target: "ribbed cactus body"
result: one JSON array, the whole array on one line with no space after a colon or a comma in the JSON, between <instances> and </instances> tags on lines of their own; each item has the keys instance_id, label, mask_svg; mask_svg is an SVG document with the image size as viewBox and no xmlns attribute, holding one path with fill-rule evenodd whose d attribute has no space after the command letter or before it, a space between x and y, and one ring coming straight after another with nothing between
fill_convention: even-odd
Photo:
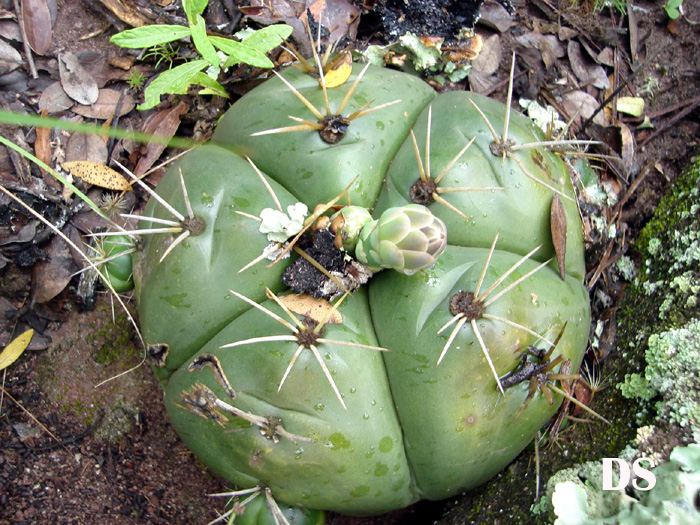
<instances>
[{"instance_id":1,"label":"ribbed cactus body","mask_svg":"<svg viewBox=\"0 0 700 525\"><path fill-rule=\"evenodd\" d=\"M493 137L477 105L498 133L504 129L505 105L464 91L436 95L432 88L415 77L372 66L358 85L343 114L397 100L401 101L350 122L345 136L335 144L326 143L315 130L256 135L260 132L296 124L288 116L315 121L309 109L276 77L264 83L236 102L221 120L213 137L219 145L197 148L169 169L156 191L184 212L179 177L181 169L195 213L207 223L203 233L189 238L159 262L174 236L149 236L135 268L140 320L147 343L168 346L167 356L157 372L165 388L165 404L175 428L187 445L214 470L242 488L265 485L280 502L353 514L375 514L402 507L422 498L444 498L482 483L508 464L557 410L561 397L551 406L539 391L523 412L517 415L528 393L528 381L509 386L502 395L496 378L519 369L527 347L546 350L566 325L552 356L563 355L575 373L586 349L590 314L585 286L581 224L566 163L542 146L514 149L505 156L492 153ZM290 329L241 298L246 297L291 323L287 314L268 294L287 294L279 278L293 257L271 266L267 259L239 273L271 243L254 218L276 205L248 158L257 166L285 210L300 201L311 210L350 189L338 202L373 210L370 226L349 228L347 253L373 269L385 267L344 301L339 309L343 323L327 323L319 334L305 328L304 339L292 335ZM290 68L281 74L318 109L325 106L317 78ZM286 431L305 440L293 441L205 401L214 398L260 418L278 418ZM543 135L528 119L512 113L508 137L516 146L543 140ZM565 248L552 241L551 209L558 199L565 219ZM422 177L438 182L421 189L428 197L427 209L413 204L411 189ZM346 84L328 91L330 110L336 110L359 71L358 67ZM170 219L168 212L152 201L145 213ZM475 302L469 310L453 298L462 291ZM385 347L386 352L337 344L331 341ZM565 250L564 279L556 261L557 251ZM426 148L429 112L431 116L429 159Z\"/></svg>"}]
</instances>

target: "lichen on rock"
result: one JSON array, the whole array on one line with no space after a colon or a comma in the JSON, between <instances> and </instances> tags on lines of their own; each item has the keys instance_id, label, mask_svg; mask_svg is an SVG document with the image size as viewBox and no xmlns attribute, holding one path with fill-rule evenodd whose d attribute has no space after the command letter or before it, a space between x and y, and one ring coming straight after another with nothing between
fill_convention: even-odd
<instances>
[{"instance_id":1,"label":"lichen on rock","mask_svg":"<svg viewBox=\"0 0 700 525\"><path fill-rule=\"evenodd\" d=\"M619 385L624 396L629 398L638 397L649 401L659 395L660 399L656 404L657 414L670 420L681 427L689 427L692 432L694 441L700 442L700 320L693 320L682 328L651 335L648 341L648 347L645 354L647 366L643 375L634 373L627 376L624 383Z\"/></svg>"}]
</instances>

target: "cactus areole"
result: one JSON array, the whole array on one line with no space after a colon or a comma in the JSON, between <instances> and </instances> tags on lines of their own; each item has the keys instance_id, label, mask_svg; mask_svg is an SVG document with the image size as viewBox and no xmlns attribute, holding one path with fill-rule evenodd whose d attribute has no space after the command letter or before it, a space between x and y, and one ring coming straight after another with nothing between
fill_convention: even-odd
<instances>
[{"instance_id":1,"label":"cactus areole","mask_svg":"<svg viewBox=\"0 0 700 525\"><path fill-rule=\"evenodd\" d=\"M189 152L162 178L156 193L186 216L180 173L194 214L205 226L163 257L178 233L147 235L134 267L140 322L165 394L165 405L176 431L193 452L214 471L241 489L261 487L280 504L358 515L382 514L423 499L444 499L485 482L516 457L557 410L562 398L536 392L523 411L531 377L512 380L526 363L528 349L563 357L577 371L587 344L590 311L585 287L581 224L566 161L545 147L543 133L522 115L506 115L506 105L466 91L439 94L415 76L370 66L346 100L362 67L356 64L349 81L324 93L317 77L291 67L238 100L219 122L212 143ZM272 246L259 221L263 209L279 210L278 218L287 228L293 219L284 210L301 202L312 210L341 196L324 215L332 219L329 238L354 236L339 259L351 275L360 267L375 272L365 284L357 284L332 315L319 299L288 313L279 305L295 294L281 281L284 271L310 249L320 230L308 229L287 256L274 263L261 255ZM316 112L344 121L342 137L325 141ZM172 221L173 214L152 199L143 215ZM349 204L370 210L372 215L348 211L346 236L337 212ZM353 221L357 217L370 223L361 233ZM392 210L408 206L405 218ZM416 194L429 213L411 199ZM505 388L498 378L511 374ZM414 256L412 250L435 252ZM446 241L435 241L446 230Z\"/></svg>"}]
</instances>

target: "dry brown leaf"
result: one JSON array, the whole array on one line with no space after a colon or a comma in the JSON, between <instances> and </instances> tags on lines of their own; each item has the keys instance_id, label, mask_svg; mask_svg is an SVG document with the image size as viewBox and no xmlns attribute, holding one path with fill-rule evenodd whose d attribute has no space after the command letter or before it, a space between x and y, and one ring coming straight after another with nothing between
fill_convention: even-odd
<instances>
[{"instance_id":1,"label":"dry brown leaf","mask_svg":"<svg viewBox=\"0 0 700 525\"><path fill-rule=\"evenodd\" d=\"M278 297L281 303L285 305L288 309L297 314L309 317L318 322L323 321L333 307L326 299L316 299L306 294L291 294L284 296ZM326 323L333 324L341 324L343 319L341 314L336 310L330 316Z\"/></svg>"},{"instance_id":2,"label":"dry brown leaf","mask_svg":"<svg viewBox=\"0 0 700 525\"><path fill-rule=\"evenodd\" d=\"M111 57L109 60L109 65L120 69L128 72L137 60L135 56L128 55L124 56Z\"/></svg>"},{"instance_id":3,"label":"dry brown leaf","mask_svg":"<svg viewBox=\"0 0 700 525\"><path fill-rule=\"evenodd\" d=\"M630 47L632 62L636 63L638 58L639 40L639 31L638 24L639 16L631 3L627 5L628 22L630 41Z\"/></svg>"},{"instance_id":4,"label":"dry brown leaf","mask_svg":"<svg viewBox=\"0 0 700 525\"><path fill-rule=\"evenodd\" d=\"M605 47L597 56L597 61L602 64L609 67L614 67L614 50L610 47Z\"/></svg>"},{"instance_id":5,"label":"dry brown leaf","mask_svg":"<svg viewBox=\"0 0 700 525\"><path fill-rule=\"evenodd\" d=\"M31 170L28 159L21 155L13 149L9 149L8 153L12 161L15 173L18 177L19 181L26 185L29 185L32 179L31 174ZM25 135L23 129L19 128L15 128L11 133L3 134L3 136L9 138L15 145L19 146L23 151L30 151L29 145L27 144Z\"/></svg>"},{"instance_id":6,"label":"dry brown leaf","mask_svg":"<svg viewBox=\"0 0 700 525\"><path fill-rule=\"evenodd\" d=\"M610 84L604 69L600 65L596 64L590 59L585 56L581 46L578 42L571 40L567 46L567 52L573 72L580 81L585 83L587 82L600 89L610 89Z\"/></svg>"},{"instance_id":7,"label":"dry brown leaf","mask_svg":"<svg viewBox=\"0 0 700 525\"><path fill-rule=\"evenodd\" d=\"M345 0L315 0L306 2L308 10L312 13L314 20L318 21L323 16L322 23L324 27L330 29L331 33L329 38L331 42L336 42L345 37L351 41L356 38L357 26L359 22L360 12L357 8Z\"/></svg>"},{"instance_id":8,"label":"dry brown leaf","mask_svg":"<svg viewBox=\"0 0 700 525\"><path fill-rule=\"evenodd\" d=\"M639 168L636 158L636 143L634 135L628 126L623 123L619 123L620 133L622 145L621 151L621 155L623 166L627 175L633 175L637 173Z\"/></svg>"},{"instance_id":9,"label":"dry brown leaf","mask_svg":"<svg viewBox=\"0 0 700 525\"><path fill-rule=\"evenodd\" d=\"M146 25L152 24L157 21L147 16L150 12L148 6L149 3L135 2L132 0L97 0L95 3L101 4L120 20L133 27L140 27ZM165 5L161 1L160 5Z\"/></svg>"},{"instance_id":10,"label":"dry brown leaf","mask_svg":"<svg viewBox=\"0 0 700 525\"><path fill-rule=\"evenodd\" d=\"M550 218L550 224L552 239L555 251L557 262L562 280L565 280L566 276L565 264L567 233L567 222L564 209L558 195L555 195L551 203Z\"/></svg>"},{"instance_id":11,"label":"dry brown leaf","mask_svg":"<svg viewBox=\"0 0 700 525\"><path fill-rule=\"evenodd\" d=\"M105 120L114 117L121 117L133 110L136 105L132 96L125 92L108 88L99 89L99 96L95 103L90 106L81 105L77 105L72 108L72 111L84 117Z\"/></svg>"},{"instance_id":12,"label":"dry brown leaf","mask_svg":"<svg viewBox=\"0 0 700 525\"><path fill-rule=\"evenodd\" d=\"M562 41L566 41L575 38L580 34L574 29L563 26L557 31L558 38Z\"/></svg>"},{"instance_id":13,"label":"dry brown leaf","mask_svg":"<svg viewBox=\"0 0 700 525\"><path fill-rule=\"evenodd\" d=\"M65 52L59 55L59 69L61 85L70 98L83 105L91 105L97 101L99 94L99 89L95 80L82 65L74 53Z\"/></svg>"},{"instance_id":14,"label":"dry brown leaf","mask_svg":"<svg viewBox=\"0 0 700 525\"><path fill-rule=\"evenodd\" d=\"M311 11L314 20L319 21L319 15L323 13L323 27L331 30L330 41L335 42L346 36L350 41L355 40L361 11L346 0L251 0L248 6L240 6L239 9L248 17L261 24L266 25L283 22L293 27L292 39L298 44L304 56L308 56L312 53L307 34L303 23L307 8Z\"/></svg>"},{"instance_id":15,"label":"dry brown leaf","mask_svg":"<svg viewBox=\"0 0 700 525\"><path fill-rule=\"evenodd\" d=\"M480 16L478 23L496 30L501 33L506 32L515 23L511 14L499 3L493 0L486 0L480 8Z\"/></svg>"},{"instance_id":16,"label":"dry brown leaf","mask_svg":"<svg viewBox=\"0 0 700 525\"><path fill-rule=\"evenodd\" d=\"M493 87L499 81L496 75L502 58L501 36L494 34L484 40L483 46L480 53L472 62L472 66L468 76L471 89L478 93L484 93Z\"/></svg>"},{"instance_id":17,"label":"dry brown leaf","mask_svg":"<svg viewBox=\"0 0 700 525\"><path fill-rule=\"evenodd\" d=\"M21 23L23 24L28 44L33 51L39 55L44 55L50 48L52 37L52 23L50 10L46 0L21 0Z\"/></svg>"},{"instance_id":18,"label":"dry brown leaf","mask_svg":"<svg viewBox=\"0 0 700 525\"><path fill-rule=\"evenodd\" d=\"M578 113L579 117L575 120L578 122L582 119L587 119L595 112L599 105L597 100L589 94L582 91L572 91L562 95L562 106L566 112L567 119L572 117ZM602 126L607 126L608 123L603 112L600 112L594 117L593 122Z\"/></svg>"},{"instance_id":19,"label":"dry brown leaf","mask_svg":"<svg viewBox=\"0 0 700 525\"><path fill-rule=\"evenodd\" d=\"M36 127L36 139L34 145L35 156L40 160L47 165L51 163L51 129L47 127ZM46 117L48 113L46 110L41 110L41 117ZM40 168L42 174L45 173L45 169Z\"/></svg>"},{"instance_id":20,"label":"dry brown leaf","mask_svg":"<svg viewBox=\"0 0 700 525\"><path fill-rule=\"evenodd\" d=\"M72 162L66 162L61 165L63 169L68 171L72 175L80 178L87 183L99 186L103 188L114 190L127 190L131 186L124 176L104 165L96 162L86 161L74 161Z\"/></svg>"},{"instance_id":21,"label":"dry brown leaf","mask_svg":"<svg viewBox=\"0 0 700 525\"><path fill-rule=\"evenodd\" d=\"M45 164L50 165L52 160L51 133L51 129L47 127L36 127L36 139L34 145L35 156ZM48 187L52 187L55 189L60 189L60 183L50 174L40 167L43 178ZM41 111L41 116L46 117L48 113L45 109Z\"/></svg>"},{"instance_id":22,"label":"dry brown leaf","mask_svg":"<svg viewBox=\"0 0 700 525\"><path fill-rule=\"evenodd\" d=\"M108 154L107 147L103 138L96 135L87 134L73 133L67 142L65 149L65 161L69 162L78 161L89 161L103 164L107 164Z\"/></svg>"},{"instance_id":23,"label":"dry brown leaf","mask_svg":"<svg viewBox=\"0 0 700 525\"><path fill-rule=\"evenodd\" d=\"M70 99L63 88L60 82L55 82L44 89L39 100L39 107L41 111L45 110L50 114L56 113L67 110L74 105L74 101Z\"/></svg>"},{"instance_id":24,"label":"dry brown leaf","mask_svg":"<svg viewBox=\"0 0 700 525\"><path fill-rule=\"evenodd\" d=\"M9 41L13 41L17 43L21 43L22 41L21 33L19 24L15 22L11 18L5 19L0 15L0 37L1 37Z\"/></svg>"},{"instance_id":25,"label":"dry brown leaf","mask_svg":"<svg viewBox=\"0 0 700 525\"><path fill-rule=\"evenodd\" d=\"M557 36L553 35L546 35L538 33L527 33L516 38L517 42L526 49L535 49L539 51L546 68L548 69L554 65L557 59L566 56L566 48L559 40Z\"/></svg>"},{"instance_id":26,"label":"dry brown leaf","mask_svg":"<svg viewBox=\"0 0 700 525\"><path fill-rule=\"evenodd\" d=\"M476 71L484 75L491 75L497 72L502 58L501 36L494 34L484 40L481 51L477 57L473 59L471 63L472 67L472 71Z\"/></svg>"},{"instance_id":27,"label":"dry brown leaf","mask_svg":"<svg viewBox=\"0 0 700 525\"><path fill-rule=\"evenodd\" d=\"M36 237L36 221L30 221L19 228L19 230L15 232L6 228L7 234L0 229L0 246L6 245L11 243L14 244L19 244L31 242Z\"/></svg>"},{"instance_id":28,"label":"dry brown leaf","mask_svg":"<svg viewBox=\"0 0 700 525\"><path fill-rule=\"evenodd\" d=\"M177 106L167 109L159 111L149 116L144 123L142 131L148 134L157 135L160 139L165 138L172 138L180 125L180 117L189 110L189 106L185 102L180 102ZM160 142L148 142L146 155L140 158L133 173L138 177L147 172L158 159L167 145Z\"/></svg>"},{"instance_id":29,"label":"dry brown leaf","mask_svg":"<svg viewBox=\"0 0 700 525\"><path fill-rule=\"evenodd\" d=\"M20 53L12 46L0 38L0 75L4 75L17 69L23 63Z\"/></svg>"},{"instance_id":30,"label":"dry brown leaf","mask_svg":"<svg viewBox=\"0 0 700 525\"><path fill-rule=\"evenodd\" d=\"M59 236L55 236L52 240L48 249L49 256L46 260L36 263L31 271L33 275L31 293L32 299L32 303L44 303L49 301L63 291L70 281L76 269L68 244Z\"/></svg>"}]
</instances>

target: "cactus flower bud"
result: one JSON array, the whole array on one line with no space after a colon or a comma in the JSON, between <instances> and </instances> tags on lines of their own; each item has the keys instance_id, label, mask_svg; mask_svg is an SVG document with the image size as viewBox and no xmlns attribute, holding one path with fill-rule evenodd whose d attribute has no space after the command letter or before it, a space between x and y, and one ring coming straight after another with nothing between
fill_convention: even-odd
<instances>
[{"instance_id":1,"label":"cactus flower bud","mask_svg":"<svg viewBox=\"0 0 700 525\"><path fill-rule=\"evenodd\" d=\"M387 209L378 220L367 225L360 234L355 253L359 261L372 267L390 268L407 275L412 275L418 271L432 266L446 247L446 228L443 222L422 205L411 204L405 206Z\"/></svg>"},{"instance_id":2,"label":"cactus flower bud","mask_svg":"<svg viewBox=\"0 0 700 525\"><path fill-rule=\"evenodd\" d=\"M346 206L332 216L331 221L335 220L338 217L342 217L343 221L342 226L337 231L341 233L343 240L343 248L347 251L351 251L355 249L362 230L367 224L373 221L370 212L365 208L358 206L350 205L352 206Z\"/></svg>"}]
</instances>

